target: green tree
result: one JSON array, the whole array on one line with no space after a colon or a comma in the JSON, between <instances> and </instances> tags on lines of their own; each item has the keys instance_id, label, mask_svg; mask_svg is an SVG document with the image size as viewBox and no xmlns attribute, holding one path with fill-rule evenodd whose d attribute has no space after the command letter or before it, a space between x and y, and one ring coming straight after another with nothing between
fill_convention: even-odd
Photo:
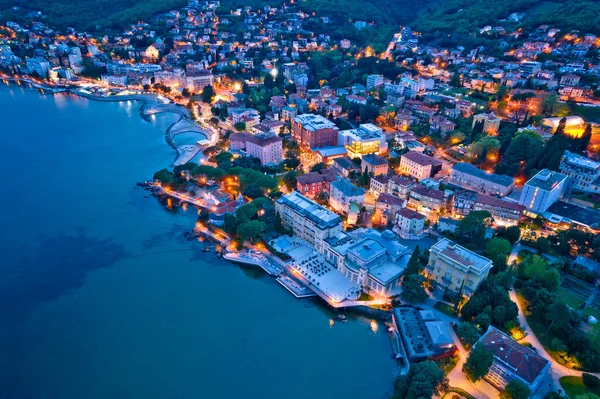
<instances>
[{"instance_id":1,"label":"green tree","mask_svg":"<svg viewBox=\"0 0 600 399\"><path fill-rule=\"evenodd\" d=\"M173 183L174 179L174 174L167 169L161 169L154 174L153 179L159 181L163 184L169 184Z\"/></svg>"},{"instance_id":2,"label":"green tree","mask_svg":"<svg viewBox=\"0 0 600 399\"><path fill-rule=\"evenodd\" d=\"M494 237L486 243L485 254L489 259L495 260L499 257L503 257L506 258L511 251L511 245L509 241L503 238Z\"/></svg>"},{"instance_id":3,"label":"green tree","mask_svg":"<svg viewBox=\"0 0 600 399\"><path fill-rule=\"evenodd\" d=\"M502 399L528 399L530 394L531 394L531 390L524 383L517 379L514 379L507 384L504 390L500 393L499 397Z\"/></svg>"},{"instance_id":4,"label":"green tree","mask_svg":"<svg viewBox=\"0 0 600 399\"><path fill-rule=\"evenodd\" d=\"M265 223L260 221L254 220L249 221L239 225L236 230L238 236L244 241L249 240L253 240L261 234L266 231L267 228Z\"/></svg>"},{"instance_id":5,"label":"green tree","mask_svg":"<svg viewBox=\"0 0 600 399\"><path fill-rule=\"evenodd\" d=\"M463 370L471 381L476 382L483 378L488 372L493 362L493 354L481 344L479 344L472 349L466 362Z\"/></svg>"},{"instance_id":6,"label":"green tree","mask_svg":"<svg viewBox=\"0 0 600 399\"><path fill-rule=\"evenodd\" d=\"M520 239L521 231L519 227L515 225L516 226L511 226L507 228L502 227L497 230L496 235L498 237L503 238L509 241L511 245L518 241Z\"/></svg>"},{"instance_id":7,"label":"green tree","mask_svg":"<svg viewBox=\"0 0 600 399\"><path fill-rule=\"evenodd\" d=\"M241 132L246 131L247 127L245 122L238 122L233 125L236 130L237 131Z\"/></svg>"},{"instance_id":8,"label":"green tree","mask_svg":"<svg viewBox=\"0 0 600 399\"><path fill-rule=\"evenodd\" d=\"M212 103L215 97L215 92L213 86L209 85L208 85L203 88L203 90L201 94L201 98L203 102L210 104Z\"/></svg>"},{"instance_id":9,"label":"green tree","mask_svg":"<svg viewBox=\"0 0 600 399\"><path fill-rule=\"evenodd\" d=\"M327 167L326 166L324 163L320 162L315 164L310 168L310 172L319 172Z\"/></svg>"},{"instance_id":10,"label":"green tree","mask_svg":"<svg viewBox=\"0 0 600 399\"><path fill-rule=\"evenodd\" d=\"M428 296L425 290L424 285L427 279L423 276L418 274L413 274L411 275L406 275L403 279L401 298L405 301L413 303L421 303L425 301Z\"/></svg>"},{"instance_id":11,"label":"green tree","mask_svg":"<svg viewBox=\"0 0 600 399\"><path fill-rule=\"evenodd\" d=\"M293 170L286 173L286 174L282 176L282 181L286 186L288 190L289 191L293 191L296 186L297 182L296 178L298 173Z\"/></svg>"},{"instance_id":12,"label":"green tree","mask_svg":"<svg viewBox=\"0 0 600 399\"><path fill-rule=\"evenodd\" d=\"M472 346L480 339L480 334L479 330L476 325L468 322L460 322L457 326L457 334L462 340L466 344L467 348Z\"/></svg>"},{"instance_id":13,"label":"green tree","mask_svg":"<svg viewBox=\"0 0 600 399\"><path fill-rule=\"evenodd\" d=\"M434 361L425 361L424 362L412 363L407 374L398 378L395 384L394 392L391 399L420 399L431 398L436 395L439 395L447 382L444 377L444 372Z\"/></svg>"},{"instance_id":14,"label":"green tree","mask_svg":"<svg viewBox=\"0 0 600 399\"><path fill-rule=\"evenodd\" d=\"M409 260L406 268L403 275L419 274L422 269L422 267L420 261L420 250L418 244L413 251L413 252Z\"/></svg>"},{"instance_id":15,"label":"green tree","mask_svg":"<svg viewBox=\"0 0 600 399\"><path fill-rule=\"evenodd\" d=\"M547 331L548 332L554 327L559 328L564 325L570 321L570 311L567 305L560 301L556 302L549 306L545 315L546 320L550 321Z\"/></svg>"}]
</instances>

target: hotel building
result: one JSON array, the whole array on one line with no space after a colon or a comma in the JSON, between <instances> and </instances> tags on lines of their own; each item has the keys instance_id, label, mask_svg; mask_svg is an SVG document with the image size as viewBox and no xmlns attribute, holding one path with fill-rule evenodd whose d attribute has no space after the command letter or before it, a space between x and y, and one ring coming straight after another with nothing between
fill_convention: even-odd
<instances>
[{"instance_id":1,"label":"hotel building","mask_svg":"<svg viewBox=\"0 0 600 399\"><path fill-rule=\"evenodd\" d=\"M565 151L560 164L560 172L570 178L570 182L569 187L572 189L587 192L596 193L600 193L600 163L580 155Z\"/></svg>"},{"instance_id":2,"label":"hotel building","mask_svg":"<svg viewBox=\"0 0 600 399\"><path fill-rule=\"evenodd\" d=\"M321 253L323 253L326 239L333 237L342 232L342 222L339 216L305 197L301 194L295 191L278 199L275 204L276 211L280 215L283 226L293 231L295 235L305 240Z\"/></svg>"},{"instance_id":3,"label":"hotel building","mask_svg":"<svg viewBox=\"0 0 600 399\"><path fill-rule=\"evenodd\" d=\"M569 179L566 175L546 169L543 169L528 181L526 182L520 195L519 204L525 206L527 211L536 214L543 214L548 208L562 197L568 184Z\"/></svg>"},{"instance_id":4,"label":"hotel building","mask_svg":"<svg viewBox=\"0 0 600 399\"><path fill-rule=\"evenodd\" d=\"M295 117L292 121L292 136L303 148L321 148L325 147L336 146L338 141L338 132L339 130L335 124L322 116L314 114L304 114Z\"/></svg>"}]
</instances>

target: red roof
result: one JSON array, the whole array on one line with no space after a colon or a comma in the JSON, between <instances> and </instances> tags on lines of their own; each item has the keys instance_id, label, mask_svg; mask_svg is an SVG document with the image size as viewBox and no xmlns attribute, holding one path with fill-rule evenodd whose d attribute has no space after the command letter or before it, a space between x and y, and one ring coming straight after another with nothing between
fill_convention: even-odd
<instances>
[{"instance_id":1,"label":"red roof","mask_svg":"<svg viewBox=\"0 0 600 399\"><path fill-rule=\"evenodd\" d=\"M432 165L433 166L441 166L442 162L433 158L418 152L410 151L403 155L402 154L402 158L406 157L407 159L412 161L422 166Z\"/></svg>"},{"instance_id":2,"label":"red roof","mask_svg":"<svg viewBox=\"0 0 600 399\"><path fill-rule=\"evenodd\" d=\"M494 327L490 327L487 332L476 345L482 345L494 355L495 361L499 361L507 368L529 383L530 384L534 383L537 377L543 372L549 361L545 359L532 350L520 344Z\"/></svg>"}]
</instances>

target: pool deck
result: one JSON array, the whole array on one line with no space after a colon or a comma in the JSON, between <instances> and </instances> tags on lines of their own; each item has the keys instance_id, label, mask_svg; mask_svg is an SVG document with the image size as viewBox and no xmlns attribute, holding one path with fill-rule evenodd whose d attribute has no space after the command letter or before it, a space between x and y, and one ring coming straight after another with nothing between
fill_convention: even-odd
<instances>
[{"instance_id":1,"label":"pool deck","mask_svg":"<svg viewBox=\"0 0 600 399\"><path fill-rule=\"evenodd\" d=\"M303 284L299 282L291 277L287 275L282 275L276 279L279 283L297 298L302 299L300 298L314 297L318 295Z\"/></svg>"}]
</instances>

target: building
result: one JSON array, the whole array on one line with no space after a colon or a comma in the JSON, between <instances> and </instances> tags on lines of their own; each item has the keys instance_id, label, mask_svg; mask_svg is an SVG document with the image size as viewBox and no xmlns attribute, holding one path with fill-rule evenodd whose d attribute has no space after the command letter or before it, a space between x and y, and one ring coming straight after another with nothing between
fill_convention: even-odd
<instances>
[{"instance_id":1,"label":"building","mask_svg":"<svg viewBox=\"0 0 600 399\"><path fill-rule=\"evenodd\" d=\"M343 213L344 215L348 214L351 204L355 203L359 205L360 208L364 202L365 191L363 189L356 186L346 179L342 179L330 183L330 189L329 204L335 211Z\"/></svg>"},{"instance_id":2,"label":"building","mask_svg":"<svg viewBox=\"0 0 600 399\"><path fill-rule=\"evenodd\" d=\"M345 156L343 157L335 158L333 161L333 169L337 171L341 176L345 177L349 177L351 173L360 173L360 166L355 163L349 157Z\"/></svg>"},{"instance_id":3,"label":"building","mask_svg":"<svg viewBox=\"0 0 600 399\"><path fill-rule=\"evenodd\" d=\"M411 306L402 306L394 308L392 315L393 322L396 326L402 340L402 345L405 349L409 361L420 361L425 360L434 356L450 352L454 349L454 341L450 330L449 323L439 321L431 310L419 310Z\"/></svg>"},{"instance_id":4,"label":"building","mask_svg":"<svg viewBox=\"0 0 600 399\"><path fill-rule=\"evenodd\" d=\"M412 209L425 214L429 214L433 212L439 212L444 206L444 192L434 189L430 189L419 185L411 190L409 196L408 204L407 206Z\"/></svg>"},{"instance_id":5,"label":"building","mask_svg":"<svg viewBox=\"0 0 600 399\"><path fill-rule=\"evenodd\" d=\"M490 212L495 221L499 225L516 225L522 218L525 207L519 204L482 194L478 194L470 191L465 191L454 194L453 202L453 212L457 215L465 216L474 211L479 211L484 210Z\"/></svg>"},{"instance_id":6,"label":"building","mask_svg":"<svg viewBox=\"0 0 600 399\"><path fill-rule=\"evenodd\" d=\"M258 158L262 166L268 166L277 165L282 162L282 139L277 136L266 137L254 135L247 139L246 144L246 154L251 157Z\"/></svg>"},{"instance_id":7,"label":"building","mask_svg":"<svg viewBox=\"0 0 600 399\"><path fill-rule=\"evenodd\" d=\"M568 184L568 178L566 175L546 169L544 169L526 182L520 195L519 204L525 206L527 211L536 214L542 214L554 203L562 197Z\"/></svg>"},{"instance_id":8,"label":"building","mask_svg":"<svg viewBox=\"0 0 600 399\"><path fill-rule=\"evenodd\" d=\"M542 70L542 64L541 62L533 61L525 61L521 63L521 69L526 76L532 76L536 74L538 72Z\"/></svg>"},{"instance_id":9,"label":"building","mask_svg":"<svg viewBox=\"0 0 600 399\"><path fill-rule=\"evenodd\" d=\"M338 132L339 130L335 124L322 116L313 114L303 114L292 119L292 136L303 148L321 148L325 147L336 146L338 141Z\"/></svg>"},{"instance_id":10,"label":"building","mask_svg":"<svg viewBox=\"0 0 600 399\"><path fill-rule=\"evenodd\" d=\"M494 360L489 370L484 379L500 390L504 390L507 384L514 380L519 380L529 388L533 394L550 372L551 362L544 358L528 347L520 344L506 334L494 327L490 326L487 331L479 340L475 345L482 345L493 354Z\"/></svg>"},{"instance_id":11,"label":"building","mask_svg":"<svg viewBox=\"0 0 600 399\"><path fill-rule=\"evenodd\" d=\"M381 154L386 152L388 147L385 137L381 128L369 123L365 124L361 124L358 129L352 129L339 131L337 145L345 147L350 158L361 157L368 154Z\"/></svg>"},{"instance_id":12,"label":"building","mask_svg":"<svg viewBox=\"0 0 600 399\"><path fill-rule=\"evenodd\" d=\"M569 177L569 188L580 191L595 193L600 193L600 162L595 161L580 155L565 151L565 152L561 160L559 171L563 174Z\"/></svg>"},{"instance_id":13,"label":"building","mask_svg":"<svg viewBox=\"0 0 600 399\"><path fill-rule=\"evenodd\" d=\"M405 177L394 175L388 182L387 189L387 193L393 195L397 196L404 199L408 199L411 189L414 188L417 184L415 181Z\"/></svg>"},{"instance_id":14,"label":"building","mask_svg":"<svg viewBox=\"0 0 600 399\"><path fill-rule=\"evenodd\" d=\"M214 77L212 73L208 70L205 70L194 73L190 73L186 75L185 80L185 86L189 91L194 92L201 92L206 86L210 86L214 84Z\"/></svg>"},{"instance_id":15,"label":"building","mask_svg":"<svg viewBox=\"0 0 600 399\"><path fill-rule=\"evenodd\" d=\"M482 194L505 196L514 189L514 178L506 175L497 175L492 173L488 173L468 163L461 162L454 165L449 176L449 183L466 189L475 191Z\"/></svg>"},{"instance_id":16,"label":"building","mask_svg":"<svg viewBox=\"0 0 600 399\"><path fill-rule=\"evenodd\" d=\"M360 228L353 231L342 232L334 237L327 239L325 251L326 260L332 264L351 281L360 285L364 291L379 296L390 296L398 292L401 281L402 274L406 268L411 252L408 248L399 243L394 233L388 230L381 232L371 229Z\"/></svg>"},{"instance_id":17,"label":"building","mask_svg":"<svg viewBox=\"0 0 600 399\"><path fill-rule=\"evenodd\" d=\"M479 122L483 122L483 132L489 135L496 135L499 129L500 123L501 120L492 113L486 113L482 114L478 114L473 117L473 123L472 127L475 127L475 124Z\"/></svg>"},{"instance_id":18,"label":"building","mask_svg":"<svg viewBox=\"0 0 600 399\"><path fill-rule=\"evenodd\" d=\"M422 236L426 218L425 216L413 210L405 208L395 214L395 225L393 230L401 237L405 239L420 239Z\"/></svg>"},{"instance_id":19,"label":"building","mask_svg":"<svg viewBox=\"0 0 600 399\"><path fill-rule=\"evenodd\" d=\"M384 158L378 155L370 154L362 157L361 164L361 171L367 171L367 173L371 173L376 176L379 175L385 175L388 173L389 167L388 161Z\"/></svg>"},{"instance_id":20,"label":"building","mask_svg":"<svg viewBox=\"0 0 600 399\"><path fill-rule=\"evenodd\" d=\"M37 73L38 76L43 77L47 77L50 69L50 64L47 60L40 58L26 58L26 64L29 71Z\"/></svg>"},{"instance_id":21,"label":"building","mask_svg":"<svg viewBox=\"0 0 600 399\"><path fill-rule=\"evenodd\" d=\"M280 198L276 201L275 208L281 219L283 226L293 231L295 235L305 240L321 253L323 253L326 239L334 237L342 232L342 220L338 215L315 203L297 192L293 192Z\"/></svg>"},{"instance_id":22,"label":"building","mask_svg":"<svg viewBox=\"0 0 600 399\"><path fill-rule=\"evenodd\" d=\"M387 189L389 180L390 180L390 176L384 175L378 175L371 177L370 182L369 190L376 198L382 193L387 193Z\"/></svg>"},{"instance_id":23,"label":"building","mask_svg":"<svg viewBox=\"0 0 600 399\"><path fill-rule=\"evenodd\" d=\"M440 171L441 171L443 163L440 161L418 152L410 151L401 156L399 168L399 172L404 175L408 175L419 180L432 177Z\"/></svg>"},{"instance_id":24,"label":"building","mask_svg":"<svg viewBox=\"0 0 600 399\"><path fill-rule=\"evenodd\" d=\"M401 211L406 205L406 200L386 193L381 193L378 197L376 201L375 210L375 220L383 225L387 225L395 220L397 213Z\"/></svg>"},{"instance_id":25,"label":"building","mask_svg":"<svg viewBox=\"0 0 600 399\"><path fill-rule=\"evenodd\" d=\"M462 290L462 295L471 296L479 286L486 278L493 265L492 261L465 248L449 240L444 238L431 247L430 252L429 262L424 270L428 277L434 280L443 287L448 289L453 292L458 293Z\"/></svg>"},{"instance_id":26,"label":"building","mask_svg":"<svg viewBox=\"0 0 600 399\"><path fill-rule=\"evenodd\" d=\"M318 172L313 172L297 176L296 179L297 183L296 187L298 191L308 198L314 198L319 193L324 193L328 196L330 192L330 183L336 181L337 179L334 171L330 169L324 169Z\"/></svg>"},{"instance_id":27,"label":"building","mask_svg":"<svg viewBox=\"0 0 600 399\"><path fill-rule=\"evenodd\" d=\"M367 90L374 89L383 86L384 82L383 75L374 74L373 75L369 75L367 76L366 85Z\"/></svg>"}]
</instances>

